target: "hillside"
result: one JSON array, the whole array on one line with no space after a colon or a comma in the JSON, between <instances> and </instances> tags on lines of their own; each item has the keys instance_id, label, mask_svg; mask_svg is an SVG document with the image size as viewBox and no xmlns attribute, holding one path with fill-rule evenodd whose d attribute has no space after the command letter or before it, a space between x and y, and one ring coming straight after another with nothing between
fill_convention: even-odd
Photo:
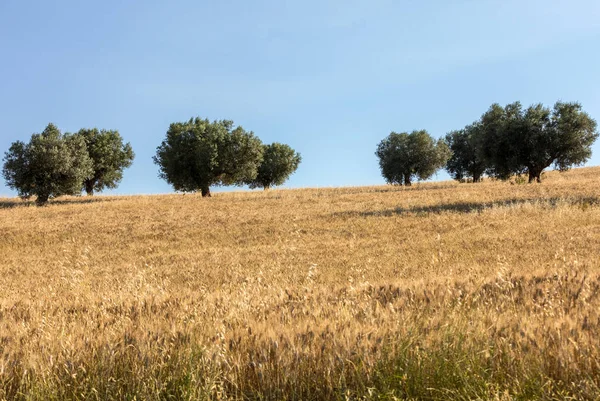
<instances>
[{"instance_id":1,"label":"hillside","mask_svg":"<svg viewBox=\"0 0 600 401\"><path fill-rule=\"evenodd\" d=\"M426 183L406 188L389 186L218 193L209 199L196 195L60 198L42 209L12 198L0 200L0 399L134 399L256 399L331 399L356 398L393 399L536 398L543 397L593 399L600 396L600 167L548 173L543 183L534 185L487 181L480 184Z\"/></svg>"}]
</instances>

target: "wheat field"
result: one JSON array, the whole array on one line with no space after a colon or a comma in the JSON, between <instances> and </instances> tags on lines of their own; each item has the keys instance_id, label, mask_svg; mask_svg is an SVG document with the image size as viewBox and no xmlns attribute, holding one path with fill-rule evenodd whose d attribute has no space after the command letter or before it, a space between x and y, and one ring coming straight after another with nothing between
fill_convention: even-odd
<instances>
[{"instance_id":1,"label":"wheat field","mask_svg":"<svg viewBox=\"0 0 600 401\"><path fill-rule=\"evenodd\" d=\"M425 183L406 188L389 186L218 193L209 199L192 194L181 195L60 198L42 209L17 199L0 199L0 400L264 400L425 399L429 400L600 399L600 168L581 168L566 173L548 172L542 184L487 181L481 184Z\"/></svg>"}]
</instances>

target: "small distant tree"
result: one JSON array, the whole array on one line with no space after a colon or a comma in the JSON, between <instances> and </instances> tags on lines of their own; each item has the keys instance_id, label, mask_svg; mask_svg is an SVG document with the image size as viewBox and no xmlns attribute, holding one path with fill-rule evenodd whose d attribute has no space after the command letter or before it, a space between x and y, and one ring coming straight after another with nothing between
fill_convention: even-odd
<instances>
[{"instance_id":1,"label":"small distant tree","mask_svg":"<svg viewBox=\"0 0 600 401\"><path fill-rule=\"evenodd\" d=\"M285 144L277 143L267 145L263 145L263 160L258 169L258 173L256 177L248 182L250 188L263 188L266 190L273 186L282 185L297 169L301 161L301 155L289 146Z\"/></svg>"},{"instance_id":2,"label":"small distant tree","mask_svg":"<svg viewBox=\"0 0 600 401\"><path fill-rule=\"evenodd\" d=\"M83 182L83 188L89 196L93 195L95 191L101 191L107 188L116 188L122 179L124 169L130 167L135 156L130 143L123 144L123 140L118 131L112 130L100 130L94 128L92 129L82 129L75 134L82 137L85 142L89 156L93 164L93 174Z\"/></svg>"},{"instance_id":3,"label":"small distant tree","mask_svg":"<svg viewBox=\"0 0 600 401\"><path fill-rule=\"evenodd\" d=\"M397 133L393 132L379 143L376 153L378 157L382 174L388 183L410 186L414 178L425 180L431 177L436 171L444 166L450 156L450 150L443 140L435 140L424 130L407 133Z\"/></svg>"},{"instance_id":4,"label":"small distant tree","mask_svg":"<svg viewBox=\"0 0 600 401\"><path fill-rule=\"evenodd\" d=\"M447 162L446 169L455 180L462 181L471 176L473 182L480 182L482 177L486 170L486 164L482 156L481 143L482 145L482 134L481 125L477 122L467 126L461 130L451 132L446 135L445 141L451 152L451 156Z\"/></svg>"},{"instance_id":5,"label":"small distant tree","mask_svg":"<svg viewBox=\"0 0 600 401\"><path fill-rule=\"evenodd\" d=\"M26 199L32 196L36 196L36 203L43 206L49 199L63 195L75 195L81 193L81 185L92 173L92 162L87 153L85 142L79 136L68 134L61 134L55 125L49 124L41 134L33 134L28 144L21 141L14 142L5 154L4 160L3 173L7 186L17 191L22 198Z\"/></svg>"},{"instance_id":6,"label":"small distant tree","mask_svg":"<svg viewBox=\"0 0 600 401\"><path fill-rule=\"evenodd\" d=\"M251 132L246 131L240 126L234 128L233 121L223 120L211 122L207 119L193 118L186 122L176 123L171 124L165 138L159 147L153 159L160 169L159 176L167 181L176 191L193 192L200 190L203 197L211 196L210 187L214 185L242 185L256 178L260 164L263 158L263 150L261 141Z\"/></svg>"},{"instance_id":7,"label":"small distant tree","mask_svg":"<svg viewBox=\"0 0 600 401\"><path fill-rule=\"evenodd\" d=\"M583 112L580 103L571 103L557 102L552 110L540 104L535 104L524 110L518 101L503 108L495 103L481 118L484 134L483 147L483 154L487 158L492 174L504 180L515 174L528 174L530 182L541 182L541 175L544 170L552 165L561 172L586 162L591 155L591 146L598 137L597 124L587 113Z\"/></svg>"}]
</instances>

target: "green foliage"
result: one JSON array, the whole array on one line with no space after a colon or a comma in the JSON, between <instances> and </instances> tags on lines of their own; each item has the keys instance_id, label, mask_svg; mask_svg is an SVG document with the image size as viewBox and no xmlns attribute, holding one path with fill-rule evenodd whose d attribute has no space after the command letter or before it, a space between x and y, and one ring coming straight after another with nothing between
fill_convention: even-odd
<instances>
[{"instance_id":1,"label":"green foliage","mask_svg":"<svg viewBox=\"0 0 600 401\"><path fill-rule=\"evenodd\" d=\"M446 135L445 141L452 153L446 165L446 169L455 180L462 181L469 177L475 182L479 182L486 169L486 164L481 154L482 129L481 124L476 122L468 126L461 130L451 132Z\"/></svg>"},{"instance_id":2,"label":"green foliage","mask_svg":"<svg viewBox=\"0 0 600 401\"><path fill-rule=\"evenodd\" d=\"M495 103L481 118L483 136L482 153L490 167L490 174L501 179L507 179L513 175L527 173L531 182L535 181L540 182L542 171L552 165L562 171L584 163L591 157L591 146L599 135L596 131L597 124L587 113L583 112L580 104L557 102L552 110L540 104L535 104L524 110L518 101L503 107Z\"/></svg>"},{"instance_id":3,"label":"green foliage","mask_svg":"<svg viewBox=\"0 0 600 401\"><path fill-rule=\"evenodd\" d=\"M423 180L430 178L437 170L445 165L450 155L450 150L443 140L435 140L424 130L409 133L397 133L393 132L379 143L376 153L378 157L382 175L389 184L411 185L413 177Z\"/></svg>"},{"instance_id":4,"label":"green foliage","mask_svg":"<svg viewBox=\"0 0 600 401\"><path fill-rule=\"evenodd\" d=\"M596 121L586 113L582 111L582 106L578 103L569 103L557 102L554 106L552 114L554 128L552 132L553 136L553 145L554 151L552 155L555 167L561 171L567 170L572 166L578 166L584 164L591 156L591 147L599 135Z\"/></svg>"},{"instance_id":5,"label":"green foliage","mask_svg":"<svg viewBox=\"0 0 600 401\"><path fill-rule=\"evenodd\" d=\"M211 123L208 119L192 118L188 122L176 123L171 124L165 138L157 150L154 161L160 168L159 176L164 179L177 191L194 192L200 189L203 196L210 196L210 186L217 185L241 185L256 178L262 158L262 143L252 132L248 132L239 126L233 129L233 122L226 120L215 121Z\"/></svg>"},{"instance_id":6,"label":"green foliage","mask_svg":"<svg viewBox=\"0 0 600 401\"><path fill-rule=\"evenodd\" d=\"M112 130L100 130L95 128L91 129L81 129L76 135L82 137L86 144L88 154L93 163L93 174L83 182L83 188L89 195L93 195L94 191L101 191L106 188L116 188L123 177L123 170L131 165L135 156L130 143L123 144L123 140L118 131Z\"/></svg>"},{"instance_id":7,"label":"green foliage","mask_svg":"<svg viewBox=\"0 0 600 401\"><path fill-rule=\"evenodd\" d=\"M489 174L494 177L505 180L516 174L520 174L524 172L519 166L517 154L514 153L515 149L512 142L521 132L519 128L520 115L522 114L522 105L518 102L508 105L504 108L498 104L493 104L481 118L481 124L483 133L482 152L484 158L489 167Z\"/></svg>"},{"instance_id":8,"label":"green foliage","mask_svg":"<svg viewBox=\"0 0 600 401\"><path fill-rule=\"evenodd\" d=\"M81 183L92 175L92 162L87 153L85 142L79 136L68 134L61 134L56 126L50 123L41 134L33 134L29 143L18 141L13 143L5 155L3 170L3 175L8 186L17 191L22 198L28 198L35 195L38 205L44 204L51 198L63 195L73 195L81 193Z\"/></svg>"},{"instance_id":9,"label":"green foliage","mask_svg":"<svg viewBox=\"0 0 600 401\"><path fill-rule=\"evenodd\" d=\"M301 156L288 145L279 143L275 143L267 145L263 145L263 160L258 170L256 178L247 182L251 188L262 188L267 189L273 186L282 185L297 169L301 161Z\"/></svg>"}]
</instances>

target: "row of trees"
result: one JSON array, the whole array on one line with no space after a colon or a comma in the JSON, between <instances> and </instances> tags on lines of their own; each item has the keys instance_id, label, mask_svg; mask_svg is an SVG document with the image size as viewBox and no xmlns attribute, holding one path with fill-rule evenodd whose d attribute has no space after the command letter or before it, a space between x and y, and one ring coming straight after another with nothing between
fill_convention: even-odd
<instances>
[{"instance_id":1,"label":"row of trees","mask_svg":"<svg viewBox=\"0 0 600 401\"><path fill-rule=\"evenodd\" d=\"M469 180L479 182L484 175L505 180L514 175L527 174L530 182L541 182L542 171L551 166L563 171L586 162L591 157L591 146L598 137L596 121L583 111L579 103L557 102L552 109L536 104L524 109L519 101L503 107L495 103L478 120L462 129L448 133L445 138L436 141L425 131L414 131L410 133L392 133L379 144L376 152L383 176L388 183L410 185L414 178L424 180L429 178L439 169L445 167L453 178L462 182Z\"/></svg>"},{"instance_id":2,"label":"row of trees","mask_svg":"<svg viewBox=\"0 0 600 401\"><path fill-rule=\"evenodd\" d=\"M171 124L164 140L158 148L154 161L160 168L159 176L165 179L175 190L189 192L201 191L202 196L210 196L210 187L216 185L248 185L252 188L267 188L283 184L298 167L302 157L288 145L277 143L265 145L253 134L227 120L210 122L196 117L186 122ZM25 199L35 196L37 205L45 204L49 199L63 195L77 195L84 191L89 195L107 188L116 188L123 176L123 171L133 163L134 153L129 143L124 144L121 135L114 130L83 129L74 134L60 132L55 125L49 124L42 133L32 135L28 144L21 141L14 142L5 154L2 173L8 186L18 192L19 196Z\"/></svg>"},{"instance_id":3,"label":"row of trees","mask_svg":"<svg viewBox=\"0 0 600 401\"><path fill-rule=\"evenodd\" d=\"M376 151L382 174L389 184L410 185L414 179L426 180L444 166L455 180L478 182L485 175L505 180L515 174L528 174L530 182L540 182L542 172L551 165L561 171L584 163L591 155L591 146L598 137L597 124L577 103L557 102L552 109L536 104L524 109L518 101L503 107L495 103L478 120L462 129L448 133L443 139L435 140L424 130L407 133L392 133L379 143ZM193 117L189 121L171 124L153 159L159 168L159 175L178 191L192 192L200 191L203 196L210 196L210 187L217 185L248 185L252 188L267 188L284 183L300 164L301 156L288 145L277 143L263 144L257 136L228 120L211 121ZM107 188L115 188L122 179L124 169L132 165L134 153L129 143L125 144L117 131L92 129L83 129L74 134L62 133L52 123L41 134L33 134L29 143L15 141L5 155L2 173L9 187L14 188L23 199L35 196L37 204L44 204L53 196L80 194L84 189L89 195Z\"/></svg>"}]
</instances>

